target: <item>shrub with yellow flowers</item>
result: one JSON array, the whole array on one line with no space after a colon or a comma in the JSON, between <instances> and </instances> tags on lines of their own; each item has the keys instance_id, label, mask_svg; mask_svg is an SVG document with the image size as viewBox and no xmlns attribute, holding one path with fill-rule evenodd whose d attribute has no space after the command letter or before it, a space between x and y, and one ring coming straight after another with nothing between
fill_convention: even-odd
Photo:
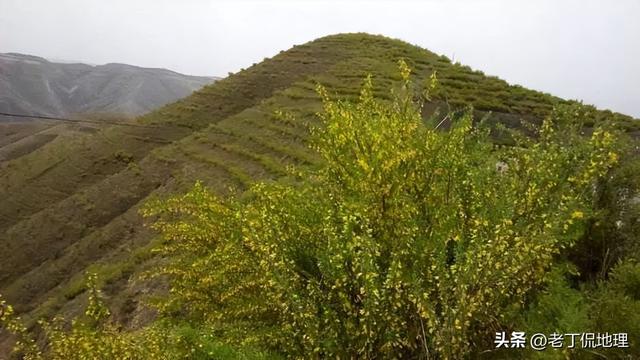
<instances>
[{"instance_id":1,"label":"shrub with yellow flowers","mask_svg":"<svg viewBox=\"0 0 640 360\"><path fill-rule=\"evenodd\" d=\"M366 79L358 103L332 100L321 86L318 91L324 102L323 125L314 131L314 146L323 159L321 170L297 173L297 183L259 183L241 197L219 199L199 183L189 194L149 206L144 213L155 218L154 227L166 236L160 252L171 261L159 271L172 279L171 295L163 307L166 313L184 312L241 343L259 343L301 358L413 358L419 356L447 359L463 358L492 345L493 333L503 322L506 313L524 305L528 294L543 285L556 256L580 236L584 220L590 216L593 183L617 162L612 132L597 128L590 136L583 136L579 118L569 111L558 111L533 130L532 137L514 133L515 147L495 147L490 140L490 129L481 122L474 124L470 111L450 115L452 126L444 132L422 118L419 105L413 103L408 67L401 62L402 87L394 92L393 102L375 99L370 78Z\"/></svg>"},{"instance_id":2,"label":"shrub with yellow flowers","mask_svg":"<svg viewBox=\"0 0 640 360\"><path fill-rule=\"evenodd\" d=\"M33 360L50 359L54 360L117 359L129 360L146 358L153 359L169 359L163 351L162 335L154 328L145 329L144 332L123 332L115 325L108 322L109 311L103 302L101 293L96 284L96 274L89 274L87 280L88 300L84 315L73 320L70 324L62 317L57 317L50 321L39 321L45 343L40 345L34 338L33 332L28 331L19 317L15 317L11 308L0 302L7 309L0 319L0 327L4 327L10 332L16 335L17 339L13 352L19 359Z\"/></svg>"}]
</instances>

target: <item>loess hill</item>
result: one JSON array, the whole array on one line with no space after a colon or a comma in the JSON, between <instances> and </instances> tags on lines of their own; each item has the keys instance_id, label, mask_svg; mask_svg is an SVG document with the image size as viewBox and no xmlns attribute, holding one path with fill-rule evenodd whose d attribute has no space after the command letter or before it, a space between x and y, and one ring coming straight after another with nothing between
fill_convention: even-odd
<instances>
[{"instance_id":1,"label":"loess hill","mask_svg":"<svg viewBox=\"0 0 640 360\"><path fill-rule=\"evenodd\" d=\"M319 160L307 146L308 126L317 122L315 115L320 109L320 100L314 91L317 83L323 84L336 97L356 97L364 76L372 74L377 97L389 97L388 90L398 80L397 61L402 58L412 67L416 84L424 83L435 70L441 85L434 104L424 108L431 113L436 106L454 108L472 104L480 115L489 114L491 119L516 126L520 121L540 119L555 105L566 101L553 96L512 85L405 42L366 34L345 34L324 37L293 48L208 86L188 97L138 118L127 126L85 126L44 123L22 124L17 130L8 123L0 123L0 284L0 292L30 322L60 313L73 316L85 301L84 274L89 270L97 273L117 320L127 327L135 328L148 321L151 315L141 303L146 295L162 290L163 285L139 280L139 274L160 260L150 250L158 240L154 233L143 225L138 209L149 199L187 190L198 179L222 196L232 188L241 190L254 180L284 177L288 165L312 165ZM633 133L639 129L632 118L602 110L601 118L613 118ZM276 111L283 111L287 116L276 115Z\"/></svg>"}]
</instances>

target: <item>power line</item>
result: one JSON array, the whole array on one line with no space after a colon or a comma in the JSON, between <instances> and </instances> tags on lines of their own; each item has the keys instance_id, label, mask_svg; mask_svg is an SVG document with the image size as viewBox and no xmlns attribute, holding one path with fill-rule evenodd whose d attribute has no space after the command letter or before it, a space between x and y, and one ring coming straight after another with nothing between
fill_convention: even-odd
<instances>
[{"instance_id":1,"label":"power line","mask_svg":"<svg viewBox=\"0 0 640 360\"><path fill-rule=\"evenodd\" d=\"M152 126L121 122L105 120L84 120L65 118L61 117L57 117L42 115L38 115L18 114L12 113L0 112L0 116L14 117L21 118L31 118L49 120L66 122L73 123L89 123L102 125L105 124L120 126L125 126L141 128L158 128L158 126Z\"/></svg>"}]
</instances>

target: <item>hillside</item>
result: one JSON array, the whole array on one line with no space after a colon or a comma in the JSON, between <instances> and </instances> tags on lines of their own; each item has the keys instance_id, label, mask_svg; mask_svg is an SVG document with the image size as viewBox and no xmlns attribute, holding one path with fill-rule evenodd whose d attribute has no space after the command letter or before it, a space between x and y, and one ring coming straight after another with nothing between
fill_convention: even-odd
<instances>
[{"instance_id":1,"label":"hillside","mask_svg":"<svg viewBox=\"0 0 640 360\"><path fill-rule=\"evenodd\" d=\"M30 151L15 151L19 137L0 145L0 162L4 158L0 168L0 263L0 292L29 321L58 314L76 314L84 300L83 276L88 269L97 272L114 311L114 318L126 327L135 328L148 321L151 315L140 302L143 298L164 285L140 280L137 275L159 260L149 250L157 240L152 231L143 226L138 210L147 200L186 190L198 179L217 194L227 194L230 187L242 190L254 180L281 178L287 165L314 165L319 159L306 145L308 125L318 123L315 114L322 105L314 89L317 83L323 84L335 97L354 98L366 74L372 74L376 97L388 97L387 89L398 81L397 62L402 57L412 69L416 83L422 84L435 70L442 85L435 106L424 108L426 112L472 104L480 115L488 114L491 119L516 127L523 120L539 120L557 104L566 101L550 95L510 85L499 79L451 62L446 58L398 40L364 34L345 34L325 37L294 47L197 91L190 96L140 117L130 126L104 126L64 132L64 136L51 137ZM630 131L636 132L638 127L632 118L604 111L599 116L615 119ZM280 110L287 115L275 115Z\"/></svg>"},{"instance_id":2,"label":"hillside","mask_svg":"<svg viewBox=\"0 0 640 360\"><path fill-rule=\"evenodd\" d=\"M64 115L94 113L102 113L132 115L139 115L186 96L205 85L211 83L216 78L190 76L163 69L144 68L123 64L110 64L94 66L80 63L57 63L35 56L10 53L0 54L0 111L23 114Z\"/></svg>"}]
</instances>

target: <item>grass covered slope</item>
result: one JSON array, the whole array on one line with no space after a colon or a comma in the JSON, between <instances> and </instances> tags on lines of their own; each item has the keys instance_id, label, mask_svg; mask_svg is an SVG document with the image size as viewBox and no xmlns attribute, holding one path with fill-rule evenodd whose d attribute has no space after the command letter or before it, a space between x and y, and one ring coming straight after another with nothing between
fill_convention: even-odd
<instances>
[{"instance_id":1,"label":"grass covered slope","mask_svg":"<svg viewBox=\"0 0 640 360\"><path fill-rule=\"evenodd\" d=\"M0 242L6 250L0 253L0 293L30 320L62 313L74 313L85 300L83 274L88 269L97 272L114 311L114 317L128 327L135 327L149 319L138 302L152 287L161 285L137 281L135 276L157 260L148 252L155 235L143 226L138 210L147 200L190 188L197 179L219 195L226 195L230 188L244 189L255 180L282 177L288 164L312 165L320 160L307 146L308 124L317 123L315 113L321 109L321 102L315 91L317 83L323 84L333 96L356 98L364 76L372 74L375 97L388 98L388 89L398 82L397 61L402 57L413 70L416 84L422 84L435 70L442 85L440 92L434 94L441 107L459 107L471 103L478 111L491 111L496 119L512 121L542 117L564 99L510 85L499 79L451 62L446 58L398 40L364 34L346 34L326 37L295 47L207 87L186 98L137 119L134 126L108 126L89 133L81 132L49 141L31 152L8 160L0 171ZM614 118L631 130L637 129L631 118L602 111L600 117Z\"/></svg>"}]
</instances>

